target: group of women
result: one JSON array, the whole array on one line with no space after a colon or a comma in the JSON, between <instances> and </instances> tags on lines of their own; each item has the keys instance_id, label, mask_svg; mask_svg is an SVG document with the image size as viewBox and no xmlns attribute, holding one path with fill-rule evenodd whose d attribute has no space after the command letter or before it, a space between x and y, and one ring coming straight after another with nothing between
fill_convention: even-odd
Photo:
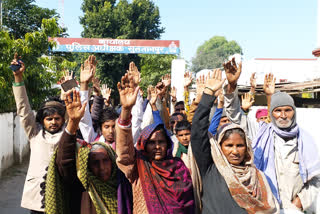
<instances>
[{"instance_id":1,"label":"group of women","mask_svg":"<svg viewBox=\"0 0 320 214\"><path fill-rule=\"evenodd\" d=\"M173 143L168 132L162 123L154 123L144 128L141 132L135 147L131 127L131 112L139 92L139 86L134 83L135 79L128 73L122 77L118 87L122 109L116 124L115 150L110 146L103 143L96 143L90 144L76 139L76 134L80 121L84 114L86 103L81 103L79 93L74 90L69 92L65 99L66 110L69 118L67 126L59 142L57 151L53 156L48 170L45 199L45 207L46 213L149 213L252 213L279 213L279 206L271 191L265 176L253 164L253 155L250 143L245 132L240 126L230 123L220 127L215 137L208 133L210 110L217 96L216 93L222 86L221 70L214 70L207 78L203 95L193 118L191 134L191 145L194 158L198 167L202 183L201 208L197 209L191 177L191 173L180 158L172 156ZM238 72L231 69L233 65L231 60L226 66L228 85L229 89L235 87L236 81L234 75Z\"/></svg>"}]
</instances>

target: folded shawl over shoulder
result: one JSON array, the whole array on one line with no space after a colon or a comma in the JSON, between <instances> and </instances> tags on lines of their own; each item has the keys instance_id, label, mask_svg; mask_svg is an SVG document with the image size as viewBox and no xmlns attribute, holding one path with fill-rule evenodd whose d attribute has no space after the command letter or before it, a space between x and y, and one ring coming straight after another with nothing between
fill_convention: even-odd
<instances>
[{"instance_id":1,"label":"folded shawl over shoulder","mask_svg":"<svg viewBox=\"0 0 320 214\"><path fill-rule=\"evenodd\" d=\"M167 156L162 160L156 160L150 161L146 156L145 151L145 147L151 135L157 128L161 127L165 130L163 124L159 123L155 124L152 124L143 129L137 143L137 164L139 176L141 180L142 189L149 213L194 213L194 201L191 177L188 169L180 158L172 158L172 142L167 132L166 131L166 136L168 144Z\"/></svg>"},{"instance_id":2,"label":"folded shawl over shoulder","mask_svg":"<svg viewBox=\"0 0 320 214\"><path fill-rule=\"evenodd\" d=\"M220 148L221 141L227 130L236 129L234 128L240 129L245 133L243 129L239 125L233 124L228 124L221 127L219 131L217 141L212 136L210 140L211 146L211 151L212 157L216 166L218 170L225 180L231 194L233 198L239 206L243 208L249 213L279 213L279 206L276 200L273 195L266 179L262 172L261 172L254 166L253 162L253 158L254 158L250 142L246 136L246 140L247 150L244 165L238 166L230 164Z\"/></svg>"}]
</instances>

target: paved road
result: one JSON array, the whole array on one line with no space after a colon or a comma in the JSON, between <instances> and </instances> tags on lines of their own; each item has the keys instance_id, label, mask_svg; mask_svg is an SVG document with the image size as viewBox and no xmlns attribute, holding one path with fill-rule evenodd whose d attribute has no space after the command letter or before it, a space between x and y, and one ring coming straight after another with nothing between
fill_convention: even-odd
<instances>
[{"instance_id":1,"label":"paved road","mask_svg":"<svg viewBox=\"0 0 320 214\"><path fill-rule=\"evenodd\" d=\"M21 198L26 174L27 173L28 161L24 161L24 163L20 165L16 165L14 166L2 173L2 175L0 179L0 214L27 214L30 212L29 211L20 207Z\"/></svg>"}]
</instances>

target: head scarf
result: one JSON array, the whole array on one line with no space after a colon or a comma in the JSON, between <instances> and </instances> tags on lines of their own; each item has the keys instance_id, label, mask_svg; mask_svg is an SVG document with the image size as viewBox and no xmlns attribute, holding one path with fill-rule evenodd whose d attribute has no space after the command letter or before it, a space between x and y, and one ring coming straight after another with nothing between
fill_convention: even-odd
<instances>
[{"instance_id":1,"label":"head scarf","mask_svg":"<svg viewBox=\"0 0 320 214\"><path fill-rule=\"evenodd\" d=\"M117 213L117 167L115 161L115 153L112 148L104 143L96 142L92 144L99 144L103 146L106 150L112 163L112 172L107 182L103 182L95 176L89 171L88 164L88 160L90 151L92 146L83 141L79 140L77 156L77 175L83 186L88 193L96 209L96 214L105 213ZM65 214L70 213L68 204L69 198L68 192L66 192L64 187L63 182L60 176L57 168L55 162L57 154L57 148L50 161L49 166L47 180L46 184L45 203L45 212L49 214ZM79 147L80 143L82 145Z\"/></svg>"},{"instance_id":2,"label":"head scarf","mask_svg":"<svg viewBox=\"0 0 320 214\"><path fill-rule=\"evenodd\" d=\"M258 109L256 113L256 119L260 119L259 118L264 116L268 116L268 110L266 109Z\"/></svg>"},{"instance_id":3,"label":"head scarf","mask_svg":"<svg viewBox=\"0 0 320 214\"><path fill-rule=\"evenodd\" d=\"M91 144L84 143L79 149L77 155L77 175L79 179L86 191L88 191L90 197L96 209L97 214L104 213L117 213L117 173L116 156L114 150L103 142L95 142ZM92 173L89 169L88 161L91 148L94 144L98 144L104 147L107 152L110 159L112 163L112 171L109 179L105 182L102 181Z\"/></svg>"},{"instance_id":4,"label":"head scarf","mask_svg":"<svg viewBox=\"0 0 320 214\"><path fill-rule=\"evenodd\" d=\"M194 204L192 183L189 171L180 158L172 158L172 148L173 144L167 132L165 134L168 143L167 156L162 160L148 160L145 150L147 142L154 131L160 126L165 130L163 124L156 123L158 124L152 124L143 129L137 143L137 163L139 178L140 178L144 196L149 213L194 213Z\"/></svg>"},{"instance_id":5,"label":"head scarf","mask_svg":"<svg viewBox=\"0 0 320 214\"><path fill-rule=\"evenodd\" d=\"M276 201L273 197L273 195L267 181L262 173L254 166L253 161L253 153L248 138L246 137L245 141L247 149L246 154L243 165L239 166L234 165L230 164L221 149L221 142L226 132L227 131L233 129L241 129L245 134L245 132L240 126L235 124L230 123L221 127L218 136L218 140L215 140L212 136L210 140L211 144L211 151L212 157L216 166L218 170L225 180L230 192L230 193L239 206L243 208L250 214L256 213L262 211L265 213L274 213L278 210L278 206Z\"/></svg>"}]
</instances>

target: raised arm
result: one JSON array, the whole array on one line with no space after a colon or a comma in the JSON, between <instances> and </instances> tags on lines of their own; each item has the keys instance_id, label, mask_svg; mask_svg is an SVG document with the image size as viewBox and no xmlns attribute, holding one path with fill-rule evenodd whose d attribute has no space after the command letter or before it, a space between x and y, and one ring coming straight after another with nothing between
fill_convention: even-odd
<instances>
[{"instance_id":1,"label":"raised arm","mask_svg":"<svg viewBox=\"0 0 320 214\"><path fill-rule=\"evenodd\" d=\"M188 112L187 116L187 120L191 123L196 110L201 99L205 86L205 77L206 76L202 75L197 79L196 84L196 97L194 101L192 101L189 112Z\"/></svg>"},{"instance_id":2,"label":"raised arm","mask_svg":"<svg viewBox=\"0 0 320 214\"><path fill-rule=\"evenodd\" d=\"M85 108L87 102L84 102L81 106L80 96L78 91L74 90L67 94L65 100L66 110L69 118L67 126L58 143L58 149L56 161L57 166L59 173L65 182L69 183L73 183L77 179L75 151L76 151L76 132L78 128L80 121L84 114ZM73 98L71 98L71 93L73 93Z\"/></svg>"},{"instance_id":3,"label":"raised arm","mask_svg":"<svg viewBox=\"0 0 320 214\"><path fill-rule=\"evenodd\" d=\"M96 62L95 56L91 55L81 66L80 77L80 91L81 101L82 103L86 101L88 101L89 94L88 89L88 85L90 81L91 81L95 74L97 61ZM97 135L93 128L91 115L88 102L85 103L87 103L84 115L82 119L80 121L79 127L84 140L89 143L93 141Z\"/></svg>"},{"instance_id":4,"label":"raised arm","mask_svg":"<svg viewBox=\"0 0 320 214\"><path fill-rule=\"evenodd\" d=\"M122 106L121 114L116 124L116 142L117 164L119 168L126 176L131 183L137 178L136 161L136 156L133 142L131 126L131 112L136 100L139 91L139 87L134 87L133 80L132 76L127 72L121 79L121 84L119 81L117 85L120 97L120 101Z\"/></svg>"},{"instance_id":5,"label":"raised arm","mask_svg":"<svg viewBox=\"0 0 320 214\"><path fill-rule=\"evenodd\" d=\"M13 90L14 95L16 103L17 110L17 114L20 116L20 120L23 127L28 138L29 139L36 135L39 131L40 130L36 123L36 119L34 114L30 106L26 90L23 79L23 72L25 71L25 67L24 63L20 60L21 67L17 70L13 72L14 77ZM16 53L12 62L10 63L13 65L18 65L19 57L18 59L18 54Z\"/></svg>"},{"instance_id":6,"label":"raised arm","mask_svg":"<svg viewBox=\"0 0 320 214\"><path fill-rule=\"evenodd\" d=\"M224 96L221 90L220 89L219 95L218 104L211 121L208 131L213 135L215 135L219 126L219 125L223 111L224 103Z\"/></svg>"},{"instance_id":7,"label":"raised arm","mask_svg":"<svg viewBox=\"0 0 320 214\"><path fill-rule=\"evenodd\" d=\"M209 140L208 130L209 124L209 116L212 105L217 96L216 92L223 84L224 80L221 80L221 72L218 68L211 73L208 74L203 95L193 118L192 124L191 137L191 144L193 153L196 161L198 165L201 176L204 176L208 168L213 162L211 155L211 148Z\"/></svg>"},{"instance_id":8,"label":"raised arm","mask_svg":"<svg viewBox=\"0 0 320 214\"><path fill-rule=\"evenodd\" d=\"M272 73L268 73L270 74L266 74L265 76L263 88L265 94L266 94L268 110L268 119L269 123L271 121L270 116L270 109L271 97L275 92L275 85L276 79Z\"/></svg>"},{"instance_id":9,"label":"raised arm","mask_svg":"<svg viewBox=\"0 0 320 214\"><path fill-rule=\"evenodd\" d=\"M157 108L156 103L156 102L158 98L158 94L155 88L153 87L151 87L150 90L151 96L150 103L152 110L153 117L154 123L163 123L163 122L161 118L160 113Z\"/></svg>"},{"instance_id":10,"label":"raised arm","mask_svg":"<svg viewBox=\"0 0 320 214\"><path fill-rule=\"evenodd\" d=\"M234 123L239 124L241 123L241 110L240 101L238 97L237 82L240 76L242 69L242 65L241 61L238 66L235 61L235 58L234 58L223 64L228 82L228 84L223 87L223 91L225 96L224 99L224 104L226 112L226 114L230 121Z\"/></svg>"}]
</instances>

